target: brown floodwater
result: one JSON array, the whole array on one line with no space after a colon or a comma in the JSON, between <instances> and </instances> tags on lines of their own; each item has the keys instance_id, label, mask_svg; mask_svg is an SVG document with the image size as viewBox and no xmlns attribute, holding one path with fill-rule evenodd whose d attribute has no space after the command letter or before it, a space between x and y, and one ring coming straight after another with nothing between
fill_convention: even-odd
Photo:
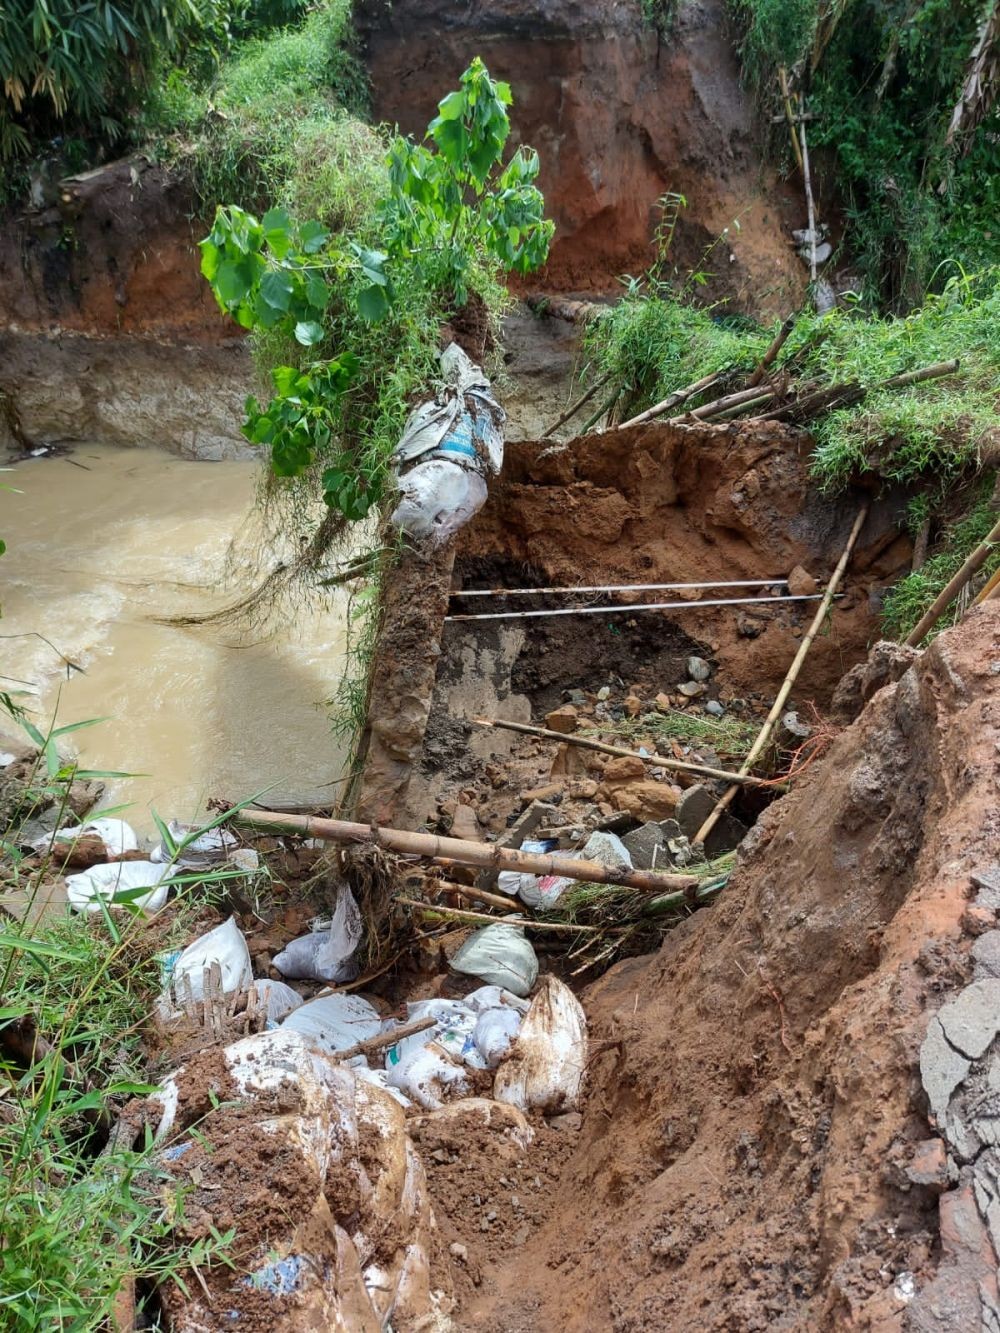
<instances>
[{"instance_id":1,"label":"brown floodwater","mask_svg":"<svg viewBox=\"0 0 1000 1333\"><path fill-rule=\"evenodd\" d=\"M81 447L70 456L28 459L6 472L2 480L19 493L0 492L0 534L8 548L0 563L0 634L41 634L85 672L68 671L58 654L38 637L0 637L0 688L10 692L43 730L54 716L59 724L106 719L67 738L84 766L146 775L110 781L104 805L130 803L124 817L142 831L152 830L151 806L164 818L195 819L211 795L236 801L273 785L272 800L332 801L343 765L343 745L332 736L325 706L343 671L344 601L307 613L262 641L229 628L166 626L151 617L195 613L226 605L248 587L223 582L227 547L251 509L257 465L251 462L194 463L160 451Z\"/></svg>"}]
</instances>

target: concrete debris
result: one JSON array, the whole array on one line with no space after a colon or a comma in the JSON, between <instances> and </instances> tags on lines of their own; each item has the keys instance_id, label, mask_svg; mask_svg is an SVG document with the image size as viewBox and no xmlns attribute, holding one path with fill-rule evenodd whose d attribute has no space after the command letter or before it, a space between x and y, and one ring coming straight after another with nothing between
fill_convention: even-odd
<instances>
[{"instance_id":1,"label":"concrete debris","mask_svg":"<svg viewBox=\"0 0 1000 1333\"><path fill-rule=\"evenodd\" d=\"M963 990L955 999L947 1003L938 1011L937 1018L949 1043L970 1060L978 1059L985 1053L1000 1029L1000 980L987 979L974 982Z\"/></svg>"},{"instance_id":2,"label":"concrete debris","mask_svg":"<svg viewBox=\"0 0 1000 1333\"><path fill-rule=\"evenodd\" d=\"M978 891L976 901L977 905L989 908L995 912L1000 913L1000 864L979 869L970 876L971 883Z\"/></svg>"},{"instance_id":3,"label":"concrete debris","mask_svg":"<svg viewBox=\"0 0 1000 1333\"><path fill-rule=\"evenodd\" d=\"M928 1097L933 1118L939 1125L944 1123L951 1095L968 1073L972 1062L951 1046L947 1039L939 1017L935 1015L929 1024L927 1034L921 1047L919 1061L922 1082Z\"/></svg>"},{"instance_id":4,"label":"concrete debris","mask_svg":"<svg viewBox=\"0 0 1000 1333\"><path fill-rule=\"evenodd\" d=\"M801 719L796 711L792 710L785 713L781 719L779 737L782 744L788 746L796 746L812 735L812 727Z\"/></svg>"}]
</instances>

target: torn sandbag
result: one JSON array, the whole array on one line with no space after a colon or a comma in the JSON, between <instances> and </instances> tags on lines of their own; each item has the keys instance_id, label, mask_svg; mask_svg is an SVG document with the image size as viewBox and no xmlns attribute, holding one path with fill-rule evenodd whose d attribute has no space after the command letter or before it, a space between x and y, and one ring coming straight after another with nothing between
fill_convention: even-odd
<instances>
[{"instance_id":1,"label":"torn sandbag","mask_svg":"<svg viewBox=\"0 0 1000 1333\"><path fill-rule=\"evenodd\" d=\"M139 908L151 916L163 907L167 899L172 868L154 864L148 861L118 861L94 866L85 871L66 876L66 890L69 903L76 911L94 913L102 910L101 903Z\"/></svg>"},{"instance_id":2,"label":"torn sandbag","mask_svg":"<svg viewBox=\"0 0 1000 1333\"><path fill-rule=\"evenodd\" d=\"M276 1333L295 1333L306 1326L355 1333L437 1327L450 1307L450 1292L432 1281L430 1254L434 1224L423 1167L407 1135L404 1111L389 1095L308 1046L302 1034L281 1030L245 1038L216 1053L209 1068L204 1053L171 1075L153 1101L163 1108L156 1134L165 1203L180 1239L204 1233L204 1228L239 1228L240 1264L205 1266L198 1281L166 1284L161 1293L173 1333L194 1333L218 1326L219 1312L224 1310L226 1327L268 1328Z\"/></svg>"},{"instance_id":3,"label":"torn sandbag","mask_svg":"<svg viewBox=\"0 0 1000 1333\"><path fill-rule=\"evenodd\" d=\"M498 1101L510 1103L525 1112L540 1111L550 1114L577 1109L587 1060L587 1032L584 1012L571 990L555 977L546 976L533 1000L509 1056L499 1069L494 1084L494 1095Z\"/></svg>"},{"instance_id":4,"label":"torn sandbag","mask_svg":"<svg viewBox=\"0 0 1000 1333\"><path fill-rule=\"evenodd\" d=\"M234 834L220 827L211 828L199 833L200 826L172 821L167 826L170 842L158 844L149 855L153 862L168 862L181 869L195 871L222 865L228 858L231 850L237 847L238 841Z\"/></svg>"},{"instance_id":5,"label":"torn sandbag","mask_svg":"<svg viewBox=\"0 0 1000 1333\"><path fill-rule=\"evenodd\" d=\"M291 987L280 981L264 978L254 980L248 998L248 1008L251 1002L264 1011L266 1024L269 1029L279 1026L285 1017L303 1004L303 997Z\"/></svg>"},{"instance_id":6,"label":"torn sandbag","mask_svg":"<svg viewBox=\"0 0 1000 1333\"><path fill-rule=\"evenodd\" d=\"M361 996L339 992L334 994L318 997L298 1007L285 1018L280 1026L282 1031L293 1031L302 1035L312 1047L328 1054L347 1049L359 1042L378 1035L384 1025L375 1007ZM347 1061L347 1064L366 1065L365 1055L358 1055Z\"/></svg>"},{"instance_id":7,"label":"torn sandbag","mask_svg":"<svg viewBox=\"0 0 1000 1333\"><path fill-rule=\"evenodd\" d=\"M433 401L421 405L411 414L392 459L398 475L399 502L390 521L410 536L444 542L457 531L484 505L487 495L486 477L500 473L503 459L503 430L506 414L494 398L490 381L454 342L440 356L444 384Z\"/></svg>"},{"instance_id":8,"label":"torn sandbag","mask_svg":"<svg viewBox=\"0 0 1000 1333\"><path fill-rule=\"evenodd\" d=\"M164 992L160 1003L161 1013L168 1016L188 1003L201 1001L205 996L206 975L217 963L219 970L219 988L222 994L230 994L249 989L253 979L250 956L246 941L233 916L196 939L177 955L167 960Z\"/></svg>"},{"instance_id":9,"label":"torn sandbag","mask_svg":"<svg viewBox=\"0 0 1000 1333\"><path fill-rule=\"evenodd\" d=\"M294 979L317 980L332 984L353 980L359 973L354 956L363 934L363 927L359 909L350 889L344 884L340 890L336 908L328 928L313 931L306 935L292 940L273 960L273 964L282 975Z\"/></svg>"}]
</instances>

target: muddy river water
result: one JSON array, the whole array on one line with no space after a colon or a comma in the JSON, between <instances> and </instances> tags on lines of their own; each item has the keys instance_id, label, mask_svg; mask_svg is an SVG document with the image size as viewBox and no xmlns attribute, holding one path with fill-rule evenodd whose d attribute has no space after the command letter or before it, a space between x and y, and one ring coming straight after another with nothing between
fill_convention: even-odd
<instances>
[{"instance_id":1,"label":"muddy river water","mask_svg":"<svg viewBox=\"0 0 1000 1333\"><path fill-rule=\"evenodd\" d=\"M272 798L283 801L331 800L343 764L342 745L332 736L323 702L334 690L343 666L343 603L304 615L262 642L228 628L159 625L152 617L197 613L227 604L247 588L222 582L227 546L251 509L257 465L251 462L193 463L159 451L88 446L67 457L44 457L20 462L1 479L19 493L0 492L0 534L8 546L0 564L0 633L7 636L41 634L85 671L69 671L55 651L38 637L0 637L0 687L12 693L42 729L55 714L59 723L106 719L73 735L72 744L86 767L146 775L110 782L105 804L130 803L126 817L141 831L152 831L151 806L166 818L193 819L212 795L238 800L273 784Z\"/></svg>"}]
</instances>

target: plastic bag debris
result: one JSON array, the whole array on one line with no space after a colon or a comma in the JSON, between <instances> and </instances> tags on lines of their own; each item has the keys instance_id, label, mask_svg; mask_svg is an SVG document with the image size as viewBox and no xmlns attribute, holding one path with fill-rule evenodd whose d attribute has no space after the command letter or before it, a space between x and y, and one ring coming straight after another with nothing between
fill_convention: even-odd
<instances>
[{"instance_id":1,"label":"plastic bag debris","mask_svg":"<svg viewBox=\"0 0 1000 1333\"><path fill-rule=\"evenodd\" d=\"M230 850L237 846L237 837L224 828L216 827L205 831L186 845L176 856L172 856L169 848L162 843L157 845L150 854L151 861L164 863L171 862L175 866L185 870L200 870L220 865L228 859ZM175 844L180 844L199 829L198 825L169 821L168 830L171 838Z\"/></svg>"},{"instance_id":2,"label":"plastic bag debris","mask_svg":"<svg viewBox=\"0 0 1000 1333\"><path fill-rule=\"evenodd\" d=\"M328 930L315 931L291 941L286 948L273 959L273 965L287 978L317 980L333 984L353 980L358 974L358 967L353 957L362 938L363 928L360 913L350 889L343 886Z\"/></svg>"},{"instance_id":3,"label":"plastic bag debris","mask_svg":"<svg viewBox=\"0 0 1000 1333\"><path fill-rule=\"evenodd\" d=\"M500 1066L494 1082L494 1095L498 1101L510 1103L524 1112L541 1111L550 1114L577 1109L587 1062L587 1032L584 1011L570 989L555 977L547 976L531 1004L509 1058Z\"/></svg>"},{"instance_id":4,"label":"plastic bag debris","mask_svg":"<svg viewBox=\"0 0 1000 1333\"><path fill-rule=\"evenodd\" d=\"M285 983L269 979L256 979L250 989L255 994L258 1007L265 1010L267 1028L275 1028L291 1013L303 1004L303 998L299 993Z\"/></svg>"},{"instance_id":5,"label":"plastic bag debris","mask_svg":"<svg viewBox=\"0 0 1000 1333\"><path fill-rule=\"evenodd\" d=\"M456 971L481 978L485 982L501 986L521 997L528 996L537 979L538 964L534 949L520 928L511 925L497 924L475 931L465 942L451 960L451 965Z\"/></svg>"},{"instance_id":6,"label":"plastic bag debris","mask_svg":"<svg viewBox=\"0 0 1000 1333\"><path fill-rule=\"evenodd\" d=\"M431 1280L430 1252L434 1224L422 1165L407 1135L404 1111L388 1093L311 1048L301 1033L280 1029L240 1040L222 1051L217 1086L223 1106L209 1117L202 1117L205 1071L178 1069L153 1099L162 1109L156 1140L162 1143L169 1132L177 1140L159 1154L168 1216L175 1212L177 1192L208 1222L240 1217L247 1198L282 1200L294 1179L295 1209L274 1207L268 1227L248 1228L239 1266L206 1265L201 1283L171 1284L164 1295L168 1326L177 1333L200 1333L219 1326L220 1311L227 1327L266 1327L279 1333L318 1327L340 1333L375 1333L391 1325L399 1330L438 1327L450 1294ZM182 1137L197 1122L197 1136ZM226 1101L241 1103L228 1113Z\"/></svg>"},{"instance_id":7,"label":"plastic bag debris","mask_svg":"<svg viewBox=\"0 0 1000 1333\"><path fill-rule=\"evenodd\" d=\"M382 1020L374 1006L360 996L343 993L319 997L301 1005L283 1020L279 1030L297 1032L305 1038L310 1046L329 1054L346 1049L359 1042L375 1036L383 1029ZM366 1065L366 1060L362 1054L344 1062L349 1065Z\"/></svg>"},{"instance_id":8,"label":"plastic bag debris","mask_svg":"<svg viewBox=\"0 0 1000 1333\"><path fill-rule=\"evenodd\" d=\"M205 997L205 972L217 963L221 971L220 986L223 995L248 990L253 981L251 962L246 941L233 916L196 939L179 954L170 969L164 999L168 1008L172 1004L177 1008L189 1001L198 1002Z\"/></svg>"},{"instance_id":9,"label":"plastic bag debris","mask_svg":"<svg viewBox=\"0 0 1000 1333\"><path fill-rule=\"evenodd\" d=\"M399 1089L389 1083L387 1074L384 1069L372 1069L357 1063L354 1067L355 1076L382 1089L400 1105L406 1109L410 1108L414 1103Z\"/></svg>"},{"instance_id":10,"label":"plastic bag debris","mask_svg":"<svg viewBox=\"0 0 1000 1333\"><path fill-rule=\"evenodd\" d=\"M98 817L76 826L62 828L33 840L30 847L37 852L44 852L55 842L74 843L85 837L99 837L108 856L119 856L138 849L138 839L133 829L125 821L108 817Z\"/></svg>"},{"instance_id":11,"label":"plastic bag debris","mask_svg":"<svg viewBox=\"0 0 1000 1333\"><path fill-rule=\"evenodd\" d=\"M100 900L111 903L117 898L124 905L140 908L148 914L155 914L163 907L167 899L172 868L154 864L148 861L122 861L96 865L88 870L66 876L67 899L76 911L97 912L101 910Z\"/></svg>"},{"instance_id":12,"label":"plastic bag debris","mask_svg":"<svg viewBox=\"0 0 1000 1333\"><path fill-rule=\"evenodd\" d=\"M482 507L487 495L486 476L500 473L503 459L503 428L506 415L493 396L489 378L453 342L440 357L444 383L434 401L422 404L412 412L392 458L399 478L400 502L390 518L393 524L414 537L445 541Z\"/></svg>"},{"instance_id":13,"label":"plastic bag debris","mask_svg":"<svg viewBox=\"0 0 1000 1333\"><path fill-rule=\"evenodd\" d=\"M523 873L517 892L522 902L533 908L549 909L556 903L565 891L574 882L571 878L551 875L539 877Z\"/></svg>"}]
</instances>

